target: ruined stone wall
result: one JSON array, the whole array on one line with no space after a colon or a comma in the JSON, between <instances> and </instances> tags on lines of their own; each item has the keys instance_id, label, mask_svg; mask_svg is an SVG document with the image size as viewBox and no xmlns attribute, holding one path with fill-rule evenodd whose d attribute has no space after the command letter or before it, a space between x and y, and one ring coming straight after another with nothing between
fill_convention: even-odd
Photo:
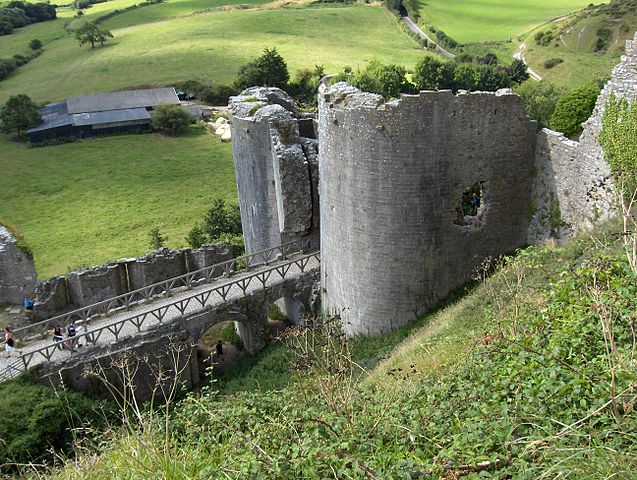
<instances>
[{"instance_id":1,"label":"ruined stone wall","mask_svg":"<svg viewBox=\"0 0 637 480\"><path fill-rule=\"evenodd\" d=\"M510 251L526 243L528 226L536 124L526 116L521 98L506 91L482 93L423 92L385 103L379 95L364 93L342 82L319 93L319 108L321 227L321 280L323 309L333 313L340 313L348 335L374 334L390 330L413 320L471 278L472 271L485 257ZM458 221L458 210L464 192L477 182L482 182L483 204L480 217L468 225Z\"/></svg>"},{"instance_id":2,"label":"ruined stone wall","mask_svg":"<svg viewBox=\"0 0 637 480\"><path fill-rule=\"evenodd\" d=\"M601 119L607 102L612 92L618 97L624 97L632 101L637 101L637 33L634 39L627 42L625 55L621 56L621 61L613 70L610 78L598 98L592 116L583 124L584 130L577 142L569 141L556 132L544 130L538 134L538 143L542 147L537 149L536 166L538 181L534 187L533 202L536 207L531 224L529 239L530 243L537 243L551 236L563 237L574 231L589 228L597 221L603 220L614 214L616 203L615 189L611 177L611 170L604 158L604 153L598 139L601 129ZM556 198L559 202L559 218L556 217ZM561 222L562 226L556 231L556 224Z\"/></svg>"},{"instance_id":3,"label":"ruined stone wall","mask_svg":"<svg viewBox=\"0 0 637 480\"><path fill-rule=\"evenodd\" d=\"M175 251L167 248L162 248L141 257L121 260L86 270L72 272L65 276L59 276L37 283L35 287L36 299L34 307L34 319L43 320L77 308L88 306L156 283L232 259L234 255L234 249L230 246L218 244L210 244L195 250L185 249ZM222 275L222 269L212 275Z\"/></svg>"},{"instance_id":4,"label":"ruined stone wall","mask_svg":"<svg viewBox=\"0 0 637 480\"><path fill-rule=\"evenodd\" d=\"M0 225L0 303L21 304L26 296L34 291L36 276L34 264L32 256L22 251L19 247L16 239L6 227Z\"/></svg>"},{"instance_id":5,"label":"ruined stone wall","mask_svg":"<svg viewBox=\"0 0 637 480\"><path fill-rule=\"evenodd\" d=\"M311 135L313 131L311 119L299 114L296 106L291 98L280 89L255 87L246 90L239 96L230 98L230 109L232 116L233 155L240 205L243 232L247 252L251 253L269 248L314 232L318 229L318 158L316 154L318 147L316 140L302 135Z\"/></svg>"}]
</instances>

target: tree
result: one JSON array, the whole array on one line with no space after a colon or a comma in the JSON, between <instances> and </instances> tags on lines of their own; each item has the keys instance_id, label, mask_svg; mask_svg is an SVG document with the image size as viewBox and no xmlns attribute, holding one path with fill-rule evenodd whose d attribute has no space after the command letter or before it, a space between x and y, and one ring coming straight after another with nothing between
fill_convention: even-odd
<instances>
[{"instance_id":1,"label":"tree","mask_svg":"<svg viewBox=\"0 0 637 480\"><path fill-rule=\"evenodd\" d=\"M551 128L562 133L569 137L582 131L582 123L589 118L594 108L599 91L594 85L585 85L561 96L551 117L550 122Z\"/></svg>"},{"instance_id":2,"label":"tree","mask_svg":"<svg viewBox=\"0 0 637 480\"><path fill-rule=\"evenodd\" d=\"M242 235L241 220L239 206L235 204L226 205L225 200L218 198L213 200L211 208L205 214L202 228L212 243L225 234L236 235Z\"/></svg>"},{"instance_id":3,"label":"tree","mask_svg":"<svg viewBox=\"0 0 637 480\"><path fill-rule=\"evenodd\" d=\"M477 89L484 91L496 91L502 88L506 88L511 86L511 80L505 71L497 67L490 65L483 65L478 68L478 82Z\"/></svg>"},{"instance_id":4,"label":"tree","mask_svg":"<svg viewBox=\"0 0 637 480\"><path fill-rule=\"evenodd\" d=\"M167 237L163 235L158 227L155 227L150 229L148 233L149 237L149 243L150 247L154 249L158 249L165 246L165 244Z\"/></svg>"},{"instance_id":5,"label":"tree","mask_svg":"<svg viewBox=\"0 0 637 480\"><path fill-rule=\"evenodd\" d=\"M518 59L514 59L511 64L507 69L507 73L513 83L520 84L529 79L528 67L522 60Z\"/></svg>"},{"instance_id":6,"label":"tree","mask_svg":"<svg viewBox=\"0 0 637 480\"><path fill-rule=\"evenodd\" d=\"M289 79L289 75L286 62L281 55L277 52L276 48L265 48L263 54L254 60L240 67L237 80L237 86L242 89L254 86L260 86L286 88Z\"/></svg>"},{"instance_id":7,"label":"tree","mask_svg":"<svg viewBox=\"0 0 637 480\"><path fill-rule=\"evenodd\" d=\"M406 80L406 69L398 65L385 65L377 60L372 60L364 70L355 74L351 81L353 85L365 91L381 94L385 97L398 97L402 93L412 92L415 87Z\"/></svg>"},{"instance_id":8,"label":"tree","mask_svg":"<svg viewBox=\"0 0 637 480\"><path fill-rule=\"evenodd\" d=\"M94 22L85 22L74 31L75 37L79 42L80 46L90 42L91 48L95 48L95 43L99 42L101 47L108 38L113 38L112 33L107 29L101 28Z\"/></svg>"},{"instance_id":9,"label":"tree","mask_svg":"<svg viewBox=\"0 0 637 480\"><path fill-rule=\"evenodd\" d=\"M538 129L547 128L550 123L550 119L555 109L559 98L565 93L565 89L545 80L539 82L530 80L516 87L514 91L522 97L525 103L526 111L530 117L538 122Z\"/></svg>"},{"instance_id":10,"label":"tree","mask_svg":"<svg viewBox=\"0 0 637 480\"><path fill-rule=\"evenodd\" d=\"M413 75L413 80L419 90L435 90L441 88L443 62L432 56L427 55L416 64Z\"/></svg>"},{"instance_id":11,"label":"tree","mask_svg":"<svg viewBox=\"0 0 637 480\"><path fill-rule=\"evenodd\" d=\"M18 138L21 138L22 132L31 127L39 125L43 120L32 100L26 95L20 94L15 96L10 97L0 111L0 118L3 130L7 132L16 131Z\"/></svg>"},{"instance_id":12,"label":"tree","mask_svg":"<svg viewBox=\"0 0 637 480\"><path fill-rule=\"evenodd\" d=\"M152 117L152 125L154 129L162 131L172 135L183 133L187 128L191 121L191 115L179 105L159 105L154 111Z\"/></svg>"},{"instance_id":13,"label":"tree","mask_svg":"<svg viewBox=\"0 0 637 480\"><path fill-rule=\"evenodd\" d=\"M29 46L31 50L37 50L41 48L43 44L42 43L39 39L33 39L29 42Z\"/></svg>"}]
</instances>

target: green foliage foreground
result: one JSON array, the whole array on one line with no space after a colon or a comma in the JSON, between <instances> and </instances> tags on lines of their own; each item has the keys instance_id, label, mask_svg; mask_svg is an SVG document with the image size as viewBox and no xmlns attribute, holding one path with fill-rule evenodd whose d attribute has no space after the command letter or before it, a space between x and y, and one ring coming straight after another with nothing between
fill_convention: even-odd
<instances>
[{"instance_id":1,"label":"green foliage foreground","mask_svg":"<svg viewBox=\"0 0 637 480\"><path fill-rule=\"evenodd\" d=\"M634 368L636 293L635 277L611 235L598 235L596 241L578 239L566 247L528 248L513 259L485 264L477 276L483 280L473 293L435 314L368 377L352 358L352 345L330 322L321 329L292 330L286 340L296 381L278 390L259 389L224 396L209 390L189 397L175 406L168 418L159 418L122 432L100 456L83 457L53 478L305 478L459 478L572 478L633 478L637 461L637 380ZM495 267L496 274L485 275Z\"/></svg>"}]
</instances>

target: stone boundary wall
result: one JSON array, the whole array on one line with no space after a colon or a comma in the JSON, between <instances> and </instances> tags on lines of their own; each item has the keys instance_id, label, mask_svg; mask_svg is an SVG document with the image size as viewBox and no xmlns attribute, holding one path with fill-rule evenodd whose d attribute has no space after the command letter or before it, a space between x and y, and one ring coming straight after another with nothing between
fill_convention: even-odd
<instances>
[{"instance_id":1,"label":"stone boundary wall","mask_svg":"<svg viewBox=\"0 0 637 480\"><path fill-rule=\"evenodd\" d=\"M66 276L58 276L38 283L35 288L36 298L34 309L35 320L43 320L76 308L83 307L145 287L149 285L234 258L234 250L231 246L214 244L204 246L196 250L187 249L175 250L160 248L141 257L121 260L87 270L71 272Z\"/></svg>"},{"instance_id":2,"label":"stone boundary wall","mask_svg":"<svg viewBox=\"0 0 637 480\"><path fill-rule=\"evenodd\" d=\"M0 224L0 303L19 304L21 305L26 295L32 293L34 290L36 279L36 275L34 263L32 256L26 253L19 248L17 240L7 228Z\"/></svg>"},{"instance_id":3,"label":"stone boundary wall","mask_svg":"<svg viewBox=\"0 0 637 480\"><path fill-rule=\"evenodd\" d=\"M601 121L605 106L612 93L619 97L623 97L633 102L637 100L637 32L634 39L627 41L625 54L621 58L620 63L614 67L610 78L599 95L592 115L583 125L583 132L578 141L568 140L559 133L546 129L538 134L538 146L536 160L537 181L534 188L533 199L535 210L531 223L529 234L529 243L538 243L551 237L563 238L575 231L591 228L595 222L607 219L616 212L617 199L616 190L611 178L611 169L604 157L604 153L598 139L601 129Z\"/></svg>"}]
</instances>

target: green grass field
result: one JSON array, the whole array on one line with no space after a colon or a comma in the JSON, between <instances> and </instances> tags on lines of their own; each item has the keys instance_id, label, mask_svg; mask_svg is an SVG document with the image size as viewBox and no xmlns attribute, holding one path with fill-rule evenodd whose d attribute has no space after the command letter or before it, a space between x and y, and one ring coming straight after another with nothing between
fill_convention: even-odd
<instances>
[{"instance_id":1,"label":"green grass field","mask_svg":"<svg viewBox=\"0 0 637 480\"><path fill-rule=\"evenodd\" d=\"M27 149L0 136L0 218L18 227L34 250L38 278L45 278L68 271L71 267L97 265L119 258L142 254L150 250L147 234L150 228L157 227L168 236L167 246L185 246L184 236L201 217L213 198L220 197L233 202L237 202L234 172L230 144L223 144L202 130L193 128L187 136L174 138L146 134L106 137L57 146Z\"/></svg>"},{"instance_id":2,"label":"green grass field","mask_svg":"<svg viewBox=\"0 0 637 480\"><path fill-rule=\"evenodd\" d=\"M26 92L36 101L57 100L69 95L112 90L133 86L162 85L181 80L207 78L215 82L228 83L234 80L238 67L261 54L264 47L276 47L286 60L292 73L301 68L311 68L316 64L323 64L328 72L339 71L344 65L363 66L372 58L403 64L410 67L422 56L422 50L400 30L394 18L383 7L361 5L324 8L288 8L215 12L150 21L154 9L161 9L167 15L175 14L181 9L170 3L154 5L123 14L104 23L116 36L102 48L79 47L70 34L47 44L44 54L19 70L1 83L0 102L4 102L11 95ZM203 0L191 0L182 11L204 6ZM25 45L32 36L26 27L20 34Z\"/></svg>"},{"instance_id":3,"label":"green grass field","mask_svg":"<svg viewBox=\"0 0 637 480\"><path fill-rule=\"evenodd\" d=\"M614 22L605 15L597 15L579 16L573 19L555 23L551 27L557 32L555 40L548 46L538 46L533 37L536 31L547 30L549 26L540 28L528 35L526 39L527 50L526 57L530 64L542 77L555 82L570 85L576 85L588 82L595 77L601 77L609 75L613 66L618 63L623 52L626 40L632 38L637 21L637 14L624 15L621 22ZM607 51L602 54L594 52L594 46L597 39L597 30L602 27L610 27L612 31L612 38ZM552 58L561 58L563 62L549 69L544 67L544 62Z\"/></svg>"},{"instance_id":4,"label":"green grass field","mask_svg":"<svg viewBox=\"0 0 637 480\"><path fill-rule=\"evenodd\" d=\"M559 16L581 9L589 4L591 0L564 0L557 2L553 0L527 0L514 2L510 0L427 0L421 3L421 13L423 20L429 21L459 42L474 42L494 40L507 40L537 25Z\"/></svg>"}]
</instances>

